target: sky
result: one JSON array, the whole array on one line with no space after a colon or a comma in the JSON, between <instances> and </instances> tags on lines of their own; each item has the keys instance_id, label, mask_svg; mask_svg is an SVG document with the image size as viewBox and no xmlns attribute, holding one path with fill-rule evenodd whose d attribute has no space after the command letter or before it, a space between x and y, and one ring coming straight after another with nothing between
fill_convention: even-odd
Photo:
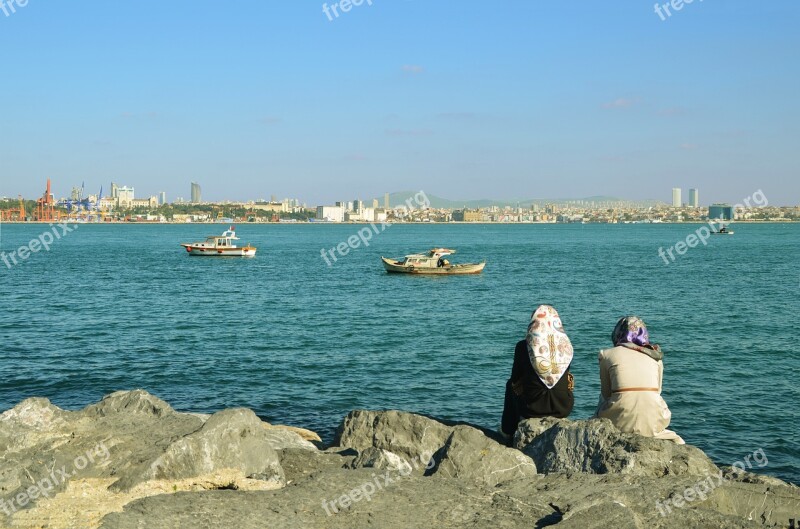
<instances>
[{"instance_id":1,"label":"sky","mask_svg":"<svg viewBox=\"0 0 800 529\"><path fill-rule=\"evenodd\" d=\"M307 0L173 0L158 2L15 0L0 2L0 196L40 196L49 177L58 198L84 182L88 194L115 183L135 187L137 198L165 191L168 199L189 198L190 181L202 185L204 200L242 200L291 197L311 205L382 196L386 192L417 190L455 200L482 199L579 198L598 195L670 201L672 187L699 188L701 204L722 201L737 203L761 190L773 206L800 204L800 4L794 0L698 0L659 16L652 1L595 2L568 0L372 0L343 13L339 3Z\"/></svg>"}]
</instances>

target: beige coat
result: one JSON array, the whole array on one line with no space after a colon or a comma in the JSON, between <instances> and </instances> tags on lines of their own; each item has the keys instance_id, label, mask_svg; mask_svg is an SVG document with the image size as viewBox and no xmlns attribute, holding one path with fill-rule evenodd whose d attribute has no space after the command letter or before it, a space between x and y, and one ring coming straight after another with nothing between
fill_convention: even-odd
<instances>
[{"instance_id":1,"label":"beige coat","mask_svg":"<svg viewBox=\"0 0 800 529\"><path fill-rule=\"evenodd\" d=\"M672 440L683 445L683 440L675 433L666 429L670 422L671 412L661 395L663 371L663 363L652 358L646 354L621 346L601 351L599 355L601 387L601 395L596 416L610 419L618 429L624 432L635 433L644 436ZM632 388L640 391L617 391Z\"/></svg>"}]
</instances>

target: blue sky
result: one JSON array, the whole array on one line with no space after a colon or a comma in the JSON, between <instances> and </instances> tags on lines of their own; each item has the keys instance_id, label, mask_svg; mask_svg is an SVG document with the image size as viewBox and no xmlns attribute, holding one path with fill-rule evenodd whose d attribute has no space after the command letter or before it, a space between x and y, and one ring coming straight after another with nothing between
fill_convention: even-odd
<instances>
[{"instance_id":1,"label":"blue sky","mask_svg":"<svg viewBox=\"0 0 800 529\"><path fill-rule=\"evenodd\" d=\"M84 181L91 192L112 182L135 186L138 197L166 191L169 199L189 196L189 182L198 181L208 200L295 197L310 204L379 196L386 192L413 189L452 199L581 197L604 194L629 198L671 200L671 187L699 187L701 202L740 201L761 188L773 204L800 204L800 31L800 4L794 1L696 0L664 21L654 11L653 2L373 0L330 21L317 0L281 0L127 2L103 0L59 1L31 0L9 16L0 13L0 195L36 197L51 176L57 197Z\"/></svg>"}]
</instances>

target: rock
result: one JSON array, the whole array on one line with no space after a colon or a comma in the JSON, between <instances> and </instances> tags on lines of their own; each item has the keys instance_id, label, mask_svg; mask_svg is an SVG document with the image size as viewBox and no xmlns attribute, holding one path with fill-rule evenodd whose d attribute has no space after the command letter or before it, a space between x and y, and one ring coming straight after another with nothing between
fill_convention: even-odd
<instances>
[{"instance_id":1,"label":"rock","mask_svg":"<svg viewBox=\"0 0 800 529\"><path fill-rule=\"evenodd\" d=\"M346 448L352 448L360 452L369 447L373 447L386 450L403 457L407 460L426 461L445 444L453 429L435 420L415 414L395 411L378 412L358 410L349 413L339 427L334 444Z\"/></svg>"},{"instance_id":2,"label":"rock","mask_svg":"<svg viewBox=\"0 0 800 529\"><path fill-rule=\"evenodd\" d=\"M177 486L207 488L215 486L217 475L227 482L251 489L260 489L283 485L283 474L273 444L315 449L294 433L284 430L268 433L258 418L249 410L228 410L207 418L177 412L165 402L144 391L112 393L97 403L75 412L61 410L45 399L29 399L0 415L0 446L2 453L0 464L0 499L7 498L6 509L0 509L0 527L8 527L7 518L63 492L72 484L101 480L117 491L130 491L133 486L155 477L176 480L185 479ZM167 482L160 482L159 487L168 488ZM190 478L198 478L193 486Z\"/></svg>"},{"instance_id":3,"label":"rock","mask_svg":"<svg viewBox=\"0 0 800 529\"><path fill-rule=\"evenodd\" d=\"M176 412L168 404L142 391L114 394L76 413L60 410L44 399L31 399L0 415L0 444L3 448L0 470L0 527L32 527L97 529L256 528L267 527L348 529L354 527L406 528L410 527L523 529L554 526L565 528L744 529L788 526L788 518L799 518L800 490L775 478L717 468L696 448L620 433L607 421L532 420L521 423L515 440L525 453L496 442L492 434L466 424L454 424L404 412L351 412L340 425L337 448L317 450L298 432L265 424L248 409L225 410L208 417ZM46 497L22 497L34 487ZM427 469L420 463L433 454L433 465ZM41 485L58 474L59 480L44 489Z\"/></svg>"},{"instance_id":4,"label":"rock","mask_svg":"<svg viewBox=\"0 0 800 529\"><path fill-rule=\"evenodd\" d=\"M527 419L520 422L513 437L513 446L519 450L523 450L528 445L538 436L553 426L563 422L570 422L565 419L559 419L551 417L543 418Z\"/></svg>"},{"instance_id":5,"label":"rock","mask_svg":"<svg viewBox=\"0 0 800 529\"><path fill-rule=\"evenodd\" d=\"M322 440L319 435L315 432L302 428L290 426L282 425L269 425L272 427L270 428L287 430L294 433L298 434L301 438L312 443L322 443Z\"/></svg>"},{"instance_id":6,"label":"rock","mask_svg":"<svg viewBox=\"0 0 800 529\"><path fill-rule=\"evenodd\" d=\"M0 415L0 453L4 454L32 447L41 442L42 434L59 431L65 426L70 413L59 408L51 403L48 399L40 398L31 398L25 400L13 408Z\"/></svg>"},{"instance_id":7,"label":"rock","mask_svg":"<svg viewBox=\"0 0 800 529\"><path fill-rule=\"evenodd\" d=\"M106 396L97 404L88 406L83 412L86 417L101 417L120 414L133 415L141 414L147 416L160 417L175 413L172 407L164 401L143 390L136 390L132 391L123 391L115 392Z\"/></svg>"},{"instance_id":8,"label":"rock","mask_svg":"<svg viewBox=\"0 0 800 529\"><path fill-rule=\"evenodd\" d=\"M536 475L536 467L531 458L514 449L506 447L476 428L466 425L449 426L428 417L396 411L378 412L356 411L349 414L344 420L337 435L337 445L358 450L360 455L351 463L351 468L373 467L398 469L406 468L393 459L399 456L416 471L431 474L441 473L452 478L478 480L493 486L511 479Z\"/></svg>"},{"instance_id":9,"label":"rock","mask_svg":"<svg viewBox=\"0 0 800 529\"><path fill-rule=\"evenodd\" d=\"M266 423L261 423L265 432L266 438L273 449L277 451L290 448L316 451L317 447L312 443L306 440L298 433L287 428L278 427L272 426Z\"/></svg>"},{"instance_id":10,"label":"rock","mask_svg":"<svg viewBox=\"0 0 800 529\"><path fill-rule=\"evenodd\" d=\"M251 410L239 408L225 410L212 415L198 431L175 441L162 453L140 464L112 486L113 490L125 491L142 482L154 479L181 479L208 474L223 469L240 469L246 478L284 483L284 475L276 452L272 445L274 441L258 418Z\"/></svg>"},{"instance_id":11,"label":"rock","mask_svg":"<svg viewBox=\"0 0 800 529\"><path fill-rule=\"evenodd\" d=\"M620 432L608 419L594 419L586 421L560 421L533 439L522 451L535 461L537 469L542 473L561 472L604 474L611 473L658 477L673 475L705 476L719 470L702 451L694 447Z\"/></svg>"},{"instance_id":12,"label":"rock","mask_svg":"<svg viewBox=\"0 0 800 529\"><path fill-rule=\"evenodd\" d=\"M485 436L480 430L467 426L456 426L442 448L434 456L435 466L430 473L440 473L452 478L480 480L491 486L515 479L536 476L537 470L532 459L516 449L503 446Z\"/></svg>"},{"instance_id":13,"label":"rock","mask_svg":"<svg viewBox=\"0 0 800 529\"><path fill-rule=\"evenodd\" d=\"M388 470L404 474L409 474L412 470L412 465L406 460L394 453L389 451L373 447L368 447L363 450L350 462L345 464L345 468L357 469L360 468L373 468L383 470Z\"/></svg>"}]
</instances>

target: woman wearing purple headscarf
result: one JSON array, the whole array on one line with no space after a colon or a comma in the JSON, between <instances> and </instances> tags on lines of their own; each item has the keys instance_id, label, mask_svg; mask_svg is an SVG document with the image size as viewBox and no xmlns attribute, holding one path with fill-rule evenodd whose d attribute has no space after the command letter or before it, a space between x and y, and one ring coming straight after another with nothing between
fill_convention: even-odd
<instances>
[{"instance_id":1,"label":"woman wearing purple headscarf","mask_svg":"<svg viewBox=\"0 0 800 529\"><path fill-rule=\"evenodd\" d=\"M679 444L685 443L676 433L666 429L670 422L671 412L661 395L663 371L663 353L658 345L650 344L648 331L643 321L634 315L619 320L612 334L614 348L601 351L599 355L601 387L601 397L596 413L597 417L610 419L618 429L624 432L633 433L648 437L671 440Z\"/></svg>"}]
</instances>

